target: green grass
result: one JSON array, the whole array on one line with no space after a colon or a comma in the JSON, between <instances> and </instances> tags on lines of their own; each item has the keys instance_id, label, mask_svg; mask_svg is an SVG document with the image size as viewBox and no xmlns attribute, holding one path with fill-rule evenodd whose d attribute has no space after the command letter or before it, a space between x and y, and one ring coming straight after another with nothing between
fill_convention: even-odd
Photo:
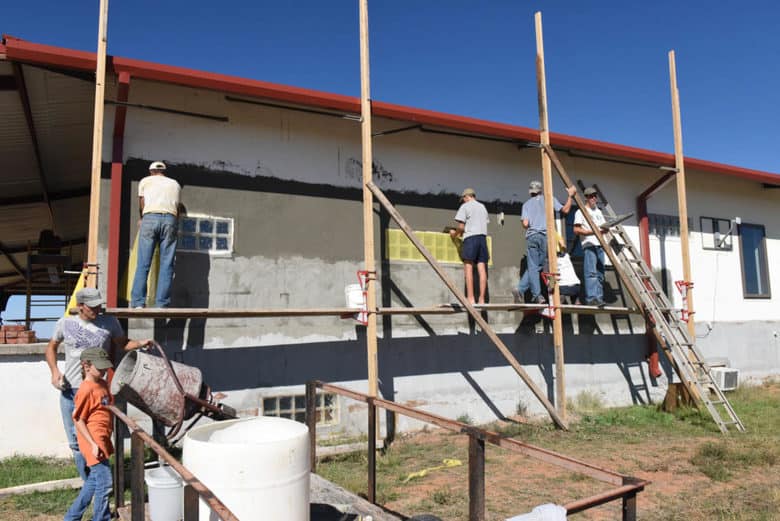
<instances>
[{"instance_id":1,"label":"green grass","mask_svg":"<svg viewBox=\"0 0 780 521\"><path fill-rule=\"evenodd\" d=\"M72 459L62 459L46 457L14 456L0 460L0 488L4 488L33 483L77 477L78 475Z\"/></svg>"}]
</instances>

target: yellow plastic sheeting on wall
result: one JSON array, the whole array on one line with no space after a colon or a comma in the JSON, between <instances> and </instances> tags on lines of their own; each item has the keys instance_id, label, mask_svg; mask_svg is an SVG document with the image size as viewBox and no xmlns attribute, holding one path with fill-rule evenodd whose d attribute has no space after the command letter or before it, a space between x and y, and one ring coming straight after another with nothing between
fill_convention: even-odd
<instances>
[{"instance_id":1,"label":"yellow plastic sheeting on wall","mask_svg":"<svg viewBox=\"0 0 780 521\"><path fill-rule=\"evenodd\" d=\"M118 293L119 296L129 302L131 301L132 279L135 275L137 267L138 249L138 234L136 234L129 256L127 269L124 274L119 284ZM147 292L146 307L153 307L155 303L155 298L160 262L159 247L156 247L153 256L147 280Z\"/></svg>"},{"instance_id":2,"label":"yellow plastic sheeting on wall","mask_svg":"<svg viewBox=\"0 0 780 521\"><path fill-rule=\"evenodd\" d=\"M70 316L70 310L77 307L76 300L76 293L85 286L85 281L84 279L85 275L83 270L79 276L79 277L72 293L65 309L63 316L66 317Z\"/></svg>"},{"instance_id":3,"label":"yellow plastic sheeting on wall","mask_svg":"<svg viewBox=\"0 0 780 521\"><path fill-rule=\"evenodd\" d=\"M430 252L436 260L442 263L461 264L460 249L462 245L462 240L454 239L447 233L427 231L414 231L415 235ZM401 229L387 229L387 249L385 253L389 261L396 261L426 262L424 258ZM492 238L488 235L487 242L490 258L489 265L493 265L492 256Z\"/></svg>"}]
</instances>

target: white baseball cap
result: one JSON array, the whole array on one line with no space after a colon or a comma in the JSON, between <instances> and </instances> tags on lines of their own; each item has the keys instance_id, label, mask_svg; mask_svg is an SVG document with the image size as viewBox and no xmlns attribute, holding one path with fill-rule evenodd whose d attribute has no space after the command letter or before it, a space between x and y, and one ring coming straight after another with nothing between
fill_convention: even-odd
<instances>
[{"instance_id":1,"label":"white baseball cap","mask_svg":"<svg viewBox=\"0 0 780 521\"><path fill-rule=\"evenodd\" d=\"M155 161L151 163L149 167L149 171L158 170L166 171L166 166L163 162L159 161Z\"/></svg>"}]
</instances>

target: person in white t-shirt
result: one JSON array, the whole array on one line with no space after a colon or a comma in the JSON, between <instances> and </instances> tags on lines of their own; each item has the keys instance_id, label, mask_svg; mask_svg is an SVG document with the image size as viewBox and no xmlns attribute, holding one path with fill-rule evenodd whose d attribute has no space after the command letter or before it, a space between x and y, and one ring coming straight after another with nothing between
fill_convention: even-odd
<instances>
[{"instance_id":1,"label":"person in white t-shirt","mask_svg":"<svg viewBox=\"0 0 780 521\"><path fill-rule=\"evenodd\" d=\"M144 307L147 295L147 280L155 248L159 244L160 254L160 263L155 301L155 307L161 308L168 307L170 303L170 291L173 277L177 240L179 204L181 187L178 182L165 175L166 166L163 162L155 161L149 167L150 174L139 182L139 208L141 216L138 243L137 266L131 292L131 307L135 308Z\"/></svg>"},{"instance_id":2,"label":"person in white t-shirt","mask_svg":"<svg viewBox=\"0 0 780 521\"><path fill-rule=\"evenodd\" d=\"M487 270L486 266L489 260L489 255L487 243L487 226L489 222L489 216L487 210L483 204L477 201L475 190L468 188L463 191L461 197L462 203L454 219L458 226L450 231L452 237L463 236L463 244L461 256L464 263L464 272L468 299L470 303L475 304L473 273L473 268L476 263L479 279L479 295L477 303L484 304L487 290Z\"/></svg>"},{"instance_id":3,"label":"person in white t-shirt","mask_svg":"<svg viewBox=\"0 0 780 521\"><path fill-rule=\"evenodd\" d=\"M597 189L590 187L583 190L586 198L586 208L577 210L574 220L574 232L579 236L584 253L584 276L586 304L602 307L605 305L603 298L603 288L605 264L605 253L599 242L584 216L583 211L587 211L596 226L601 227L606 221L601 211L597 206L598 200Z\"/></svg>"}]
</instances>

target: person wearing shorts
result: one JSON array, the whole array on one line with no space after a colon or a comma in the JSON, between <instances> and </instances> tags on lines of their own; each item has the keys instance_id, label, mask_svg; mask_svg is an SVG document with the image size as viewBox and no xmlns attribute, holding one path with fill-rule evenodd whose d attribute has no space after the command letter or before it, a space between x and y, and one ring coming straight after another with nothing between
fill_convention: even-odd
<instances>
[{"instance_id":1,"label":"person wearing shorts","mask_svg":"<svg viewBox=\"0 0 780 521\"><path fill-rule=\"evenodd\" d=\"M489 260L489 254L487 244L487 226L489 222L488 212L484 205L477 200L475 191L471 188L466 188L461 195L462 203L455 217L457 226L449 232L453 238L463 236L463 245L461 254L464 265L464 270L466 286L466 295L470 303L484 304L487 290L487 264ZM475 300L473 269L476 264L479 280L479 297Z\"/></svg>"}]
</instances>

